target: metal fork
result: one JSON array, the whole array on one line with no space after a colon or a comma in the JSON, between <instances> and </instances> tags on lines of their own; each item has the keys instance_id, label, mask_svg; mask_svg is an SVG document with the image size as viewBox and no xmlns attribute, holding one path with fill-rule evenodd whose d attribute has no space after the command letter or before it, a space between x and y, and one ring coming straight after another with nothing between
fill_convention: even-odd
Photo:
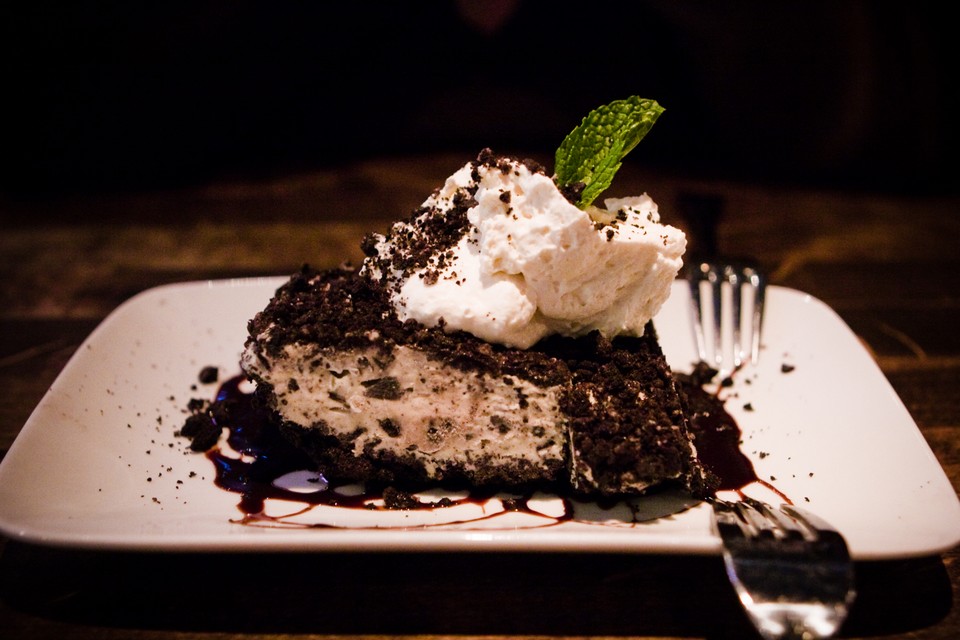
<instances>
[{"instance_id":1,"label":"metal fork","mask_svg":"<svg viewBox=\"0 0 960 640\"><path fill-rule=\"evenodd\" d=\"M748 332L749 360L755 365L759 359L761 333L765 300L766 276L757 266L747 263L735 263L719 264L711 262L700 262L689 269L688 276L692 304L694 337L700 361L710 363L721 372L728 373L741 367L746 359L743 336L744 332ZM724 337L729 337L731 357L728 364ZM704 289L710 294L704 298Z\"/></svg>"},{"instance_id":2,"label":"metal fork","mask_svg":"<svg viewBox=\"0 0 960 640\"><path fill-rule=\"evenodd\" d=\"M844 621L855 596L853 567L843 537L829 525L812 514L791 505L783 505L777 510L757 500L746 498L739 502L712 501L717 531L724 543L723 556L728 575L748 615L761 636L767 640L793 638L808 640L832 637Z\"/></svg>"}]
</instances>

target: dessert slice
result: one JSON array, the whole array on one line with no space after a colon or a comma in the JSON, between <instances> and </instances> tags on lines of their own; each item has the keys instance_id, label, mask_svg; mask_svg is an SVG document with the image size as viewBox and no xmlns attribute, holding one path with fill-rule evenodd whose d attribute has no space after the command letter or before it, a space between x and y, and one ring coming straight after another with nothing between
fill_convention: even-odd
<instances>
[{"instance_id":1,"label":"dessert slice","mask_svg":"<svg viewBox=\"0 0 960 640\"><path fill-rule=\"evenodd\" d=\"M606 339L597 330L580 337L552 336L525 350L487 343L464 331L452 332L397 318L384 287L350 269L317 272L306 268L279 289L271 303L250 322L250 338L242 360L243 369L257 384L257 393L280 415L282 433L309 454L328 478L417 487L433 484L501 489L537 488L600 495L636 494L668 481L703 495L710 481L696 458L675 386L650 324L643 336Z\"/></svg>"},{"instance_id":2,"label":"dessert slice","mask_svg":"<svg viewBox=\"0 0 960 640\"><path fill-rule=\"evenodd\" d=\"M626 153L640 140L663 109L654 102L632 97L594 110L560 147L554 176L537 163L498 156L487 150L455 172L411 216L364 240L363 266L320 272L305 269L292 278L251 322L241 365L267 406L276 412L286 435L313 458L327 478L419 486L434 483L493 488L550 487L597 495L637 494L664 483L678 483L698 495L707 495L712 482L697 458L674 381L661 352L651 320L662 305L681 266L686 237L680 230L661 223L656 203L648 195L606 200L603 207L593 205Z\"/></svg>"}]
</instances>

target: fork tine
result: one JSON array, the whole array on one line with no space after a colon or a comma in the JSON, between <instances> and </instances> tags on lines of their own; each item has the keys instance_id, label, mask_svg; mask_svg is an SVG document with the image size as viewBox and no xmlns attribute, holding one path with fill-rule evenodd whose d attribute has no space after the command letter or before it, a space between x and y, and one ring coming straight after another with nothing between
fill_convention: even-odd
<instances>
[{"instance_id":1,"label":"fork tine","mask_svg":"<svg viewBox=\"0 0 960 640\"><path fill-rule=\"evenodd\" d=\"M724 279L730 285L731 303L731 321L732 343L733 362L734 368L740 367L743 361L743 350L741 342L741 323L740 323L742 299L742 287L743 283L740 272L734 265L726 265L724 268ZM719 348L722 344L722 335L721 340L717 342Z\"/></svg>"},{"instance_id":2,"label":"fork tine","mask_svg":"<svg viewBox=\"0 0 960 640\"><path fill-rule=\"evenodd\" d=\"M723 359L723 353L722 324L723 316L722 293L722 281L717 268L713 265L709 265L709 281L712 299L713 333L713 348L714 362L717 369L722 369Z\"/></svg>"},{"instance_id":3,"label":"fork tine","mask_svg":"<svg viewBox=\"0 0 960 640\"><path fill-rule=\"evenodd\" d=\"M760 342L761 338L765 297L766 279L763 273L752 267L745 267L744 273L753 290L753 310L751 322L751 348L750 359L752 364L756 365L759 360Z\"/></svg>"},{"instance_id":4,"label":"fork tine","mask_svg":"<svg viewBox=\"0 0 960 640\"><path fill-rule=\"evenodd\" d=\"M692 323L696 347L700 361L705 362L711 360L718 369L722 366L723 352L721 347L722 313L722 280L718 266L709 262L700 262L688 274L688 282L691 298ZM709 319L703 294L704 287L708 292L711 309ZM708 347L708 337L711 344Z\"/></svg>"},{"instance_id":5,"label":"fork tine","mask_svg":"<svg viewBox=\"0 0 960 640\"><path fill-rule=\"evenodd\" d=\"M799 508L793 505L785 504L781 506L781 510L792 518L803 528L810 531L834 531L834 528L827 522L813 513Z\"/></svg>"},{"instance_id":6,"label":"fork tine","mask_svg":"<svg viewBox=\"0 0 960 640\"><path fill-rule=\"evenodd\" d=\"M706 350L706 340L703 326L701 289L700 284L704 276L703 269L706 265L702 263L697 268L697 272L691 272L688 282L691 295L691 308L693 320L692 324L693 328L695 341L700 361L705 362L707 357Z\"/></svg>"}]
</instances>

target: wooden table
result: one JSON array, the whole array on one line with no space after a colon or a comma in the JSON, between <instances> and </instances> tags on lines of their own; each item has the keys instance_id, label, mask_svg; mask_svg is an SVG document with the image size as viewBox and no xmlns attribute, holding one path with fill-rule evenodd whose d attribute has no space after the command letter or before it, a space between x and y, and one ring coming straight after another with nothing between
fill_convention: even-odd
<instances>
[{"instance_id":1,"label":"wooden table","mask_svg":"<svg viewBox=\"0 0 960 640\"><path fill-rule=\"evenodd\" d=\"M181 638L385 636L624 636L636 638L753 637L717 557L569 554L164 554L76 551L0 540L0 638ZM86 335L121 301L153 285L196 279L290 273L305 261L322 267L361 258L357 243L366 231L383 230L388 220L408 212L472 153L456 155L384 159L297 175L144 193L0 201L5 218L0 243L0 449L5 454L36 403ZM773 282L807 291L833 307L862 339L910 411L955 487L960 487L960 342L956 324L960 307L960 198L856 193L783 186L762 186L664 175L625 167L614 186L621 195L649 191L660 204L664 219L691 232L691 252L715 246L730 254L752 254L771 268ZM859 597L843 633L845 637L960 638L960 617L952 595L960 583L957 549L938 557L858 564ZM703 225L690 199L712 202L706 213L717 217L715 226Z\"/></svg>"}]
</instances>

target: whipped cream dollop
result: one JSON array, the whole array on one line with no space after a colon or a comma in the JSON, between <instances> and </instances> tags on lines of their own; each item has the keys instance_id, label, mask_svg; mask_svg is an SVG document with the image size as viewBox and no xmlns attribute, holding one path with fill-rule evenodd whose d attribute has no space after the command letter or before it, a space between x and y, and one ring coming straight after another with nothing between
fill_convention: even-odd
<instances>
[{"instance_id":1,"label":"whipped cream dollop","mask_svg":"<svg viewBox=\"0 0 960 640\"><path fill-rule=\"evenodd\" d=\"M603 209L592 205L583 211L569 201L542 167L534 163L498 156L485 149L478 158L458 170L407 219L393 224L386 235L372 234L364 240L364 275L381 281L387 288L398 317L431 326L443 325L447 331L464 330L486 341L526 349L548 335L580 336L597 329L606 336L643 335L644 328L670 294L671 284L680 269L687 239L681 230L660 223L657 205L648 195L606 199Z\"/></svg>"}]
</instances>

